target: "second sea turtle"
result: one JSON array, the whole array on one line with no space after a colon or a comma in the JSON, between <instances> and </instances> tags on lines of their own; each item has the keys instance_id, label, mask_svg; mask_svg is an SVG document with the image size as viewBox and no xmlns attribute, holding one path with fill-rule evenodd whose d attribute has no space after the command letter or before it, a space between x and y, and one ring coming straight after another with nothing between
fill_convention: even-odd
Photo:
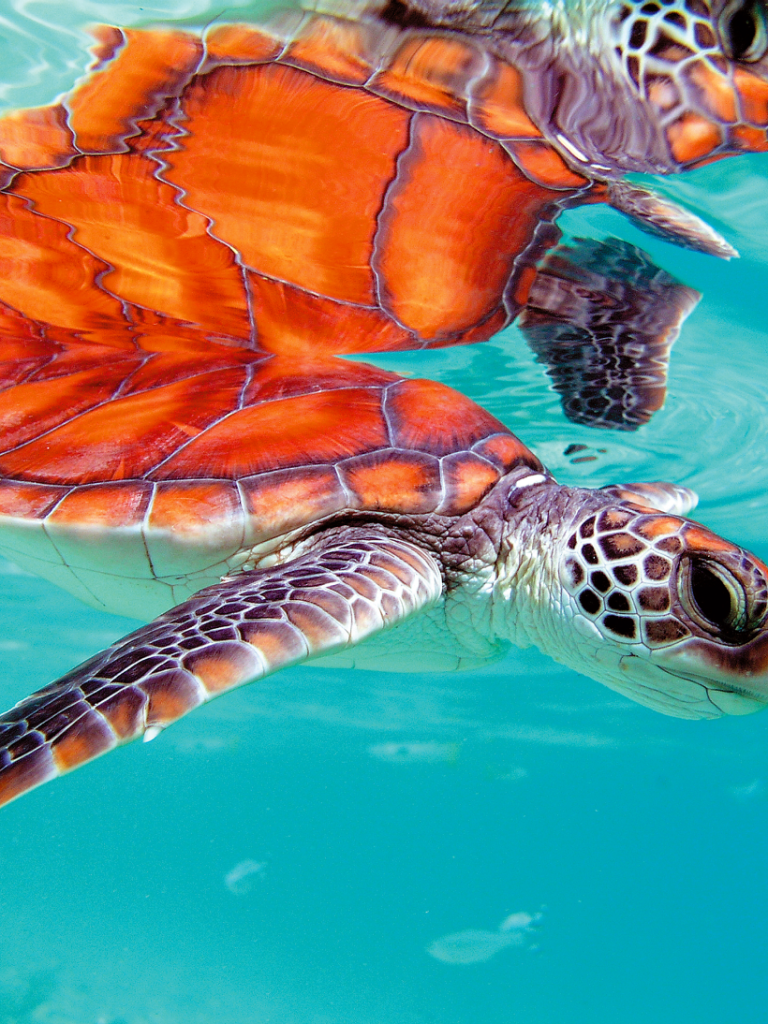
<instances>
[{"instance_id":1,"label":"second sea turtle","mask_svg":"<svg viewBox=\"0 0 768 1024\"><path fill-rule=\"evenodd\" d=\"M739 152L765 150L768 107L766 12L761 0L625 0L542 4L488 0L346 1L284 15L269 26L213 25L203 35L171 29L99 29L93 70L62 102L0 118L0 301L41 323L85 337L121 304L125 331L149 309L171 324L195 324L203 335L289 357L309 347L334 354L401 350L483 341L516 318L553 376L568 415L580 422L635 429L663 402L668 348L697 297L626 246L577 245L558 249L557 215L579 204L609 203L652 232L724 257L734 249L691 213L623 179L628 171L672 174Z\"/></svg>"}]
</instances>

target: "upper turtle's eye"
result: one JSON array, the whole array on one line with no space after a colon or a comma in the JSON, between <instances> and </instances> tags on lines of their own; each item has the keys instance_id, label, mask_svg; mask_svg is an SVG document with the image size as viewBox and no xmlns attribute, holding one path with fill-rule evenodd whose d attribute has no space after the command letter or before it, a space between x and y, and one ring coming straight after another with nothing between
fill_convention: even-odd
<instances>
[{"instance_id":1,"label":"upper turtle's eye","mask_svg":"<svg viewBox=\"0 0 768 1024\"><path fill-rule=\"evenodd\" d=\"M747 596L743 587L732 573L719 563L702 558L687 558L682 564L679 579L680 595L686 610L699 625L710 632L730 634L742 633L753 627L749 610Z\"/></svg>"},{"instance_id":2,"label":"upper turtle's eye","mask_svg":"<svg viewBox=\"0 0 768 1024\"><path fill-rule=\"evenodd\" d=\"M738 1L727 5L720 18L720 34L726 54L735 61L752 62L759 61L768 48L768 19L763 0Z\"/></svg>"}]
</instances>

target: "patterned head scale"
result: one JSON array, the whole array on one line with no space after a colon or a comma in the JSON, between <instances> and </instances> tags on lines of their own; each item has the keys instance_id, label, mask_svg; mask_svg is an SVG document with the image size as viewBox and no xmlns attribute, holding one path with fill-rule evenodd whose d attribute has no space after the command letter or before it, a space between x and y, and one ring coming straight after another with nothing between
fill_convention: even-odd
<instances>
[{"instance_id":1,"label":"patterned head scale","mask_svg":"<svg viewBox=\"0 0 768 1024\"><path fill-rule=\"evenodd\" d=\"M768 148L766 129L768 122L768 9L764 0L621 0L612 22L613 50L641 100L649 103L656 109L673 157L680 167L689 167L713 157Z\"/></svg>"},{"instance_id":2,"label":"patterned head scale","mask_svg":"<svg viewBox=\"0 0 768 1024\"><path fill-rule=\"evenodd\" d=\"M569 535L560 578L580 621L579 635L609 643L614 655L611 659L592 653L591 657L603 662L604 682L642 703L676 716L697 718L750 713L768 704L768 569L762 562L696 523L679 516L650 510L631 501L588 514Z\"/></svg>"}]
</instances>

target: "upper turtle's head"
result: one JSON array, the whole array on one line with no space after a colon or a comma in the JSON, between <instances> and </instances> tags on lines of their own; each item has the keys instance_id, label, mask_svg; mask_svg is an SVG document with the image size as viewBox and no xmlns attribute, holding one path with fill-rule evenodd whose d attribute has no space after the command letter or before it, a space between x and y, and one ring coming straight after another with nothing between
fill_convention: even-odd
<instances>
[{"instance_id":1,"label":"upper turtle's head","mask_svg":"<svg viewBox=\"0 0 768 1024\"><path fill-rule=\"evenodd\" d=\"M526 71L525 103L529 114L572 165L596 178L613 178L628 171L675 172L721 156L768 149L768 0L379 0L372 5L383 16L413 26L438 26L482 37L488 47Z\"/></svg>"},{"instance_id":2,"label":"upper turtle's head","mask_svg":"<svg viewBox=\"0 0 768 1024\"><path fill-rule=\"evenodd\" d=\"M750 713L768 704L768 569L759 559L683 516L653 510L630 500L587 509L572 519L556 545L556 571L560 586L558 614L567 627L556 631L561 647L553 656L640 702L675 716L697 718Z\"/></svg>"},{"instance_id":3,"label":"upper turtle's head","mask_svg":"<svg viewBox=\"0 0 768 1024\"><path fill-rule=\"evenodd\" d=\"M620 0L611 11L609 35L616 57L639 97L651 106L663 127L671 155L680 169L720 156L746 150L765 150L768 119L768 11L765 0Z\"/></svg>"}]
</instances>

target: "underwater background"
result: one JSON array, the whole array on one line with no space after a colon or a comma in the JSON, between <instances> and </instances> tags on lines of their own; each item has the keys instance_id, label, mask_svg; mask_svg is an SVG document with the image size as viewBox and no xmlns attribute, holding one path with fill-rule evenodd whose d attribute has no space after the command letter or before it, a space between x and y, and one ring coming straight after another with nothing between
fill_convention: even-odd
<instances>
[{"instance_id":1,"label":"underwater background","mask_svg":"<svg viewBox=\"0 0 768 1024\"><path fill-rule=\"evenodd\" d=\"M479 672L404 675L305 668L291 669L201 708L150 745L134 744L29 795L0 813L0 1024L647 1024L763 1024L768 1003L768 714L697 723L662 717L528 650ZM568 424L544 373L515 327L486 344L373 358L382 367L443 381L481 402L529 444L564 484L669 479L698 491L698 519L768 560L768 155L721 162L653 186L702 215L742 252L728 264L646 237L618 214L597 206L567 213L559 222L568 236L627 238L704 296L673 349L666 407L635 435L601 432ZM233 2L0 2L0 109L45 103L68 88L88 64L88 23L138 25L171 20L190 25L257 17L266 6ZM5 708L135 627L135 622L96 612L4 561L0 566L0 701Z\"/></svg>"}]
</instances>

